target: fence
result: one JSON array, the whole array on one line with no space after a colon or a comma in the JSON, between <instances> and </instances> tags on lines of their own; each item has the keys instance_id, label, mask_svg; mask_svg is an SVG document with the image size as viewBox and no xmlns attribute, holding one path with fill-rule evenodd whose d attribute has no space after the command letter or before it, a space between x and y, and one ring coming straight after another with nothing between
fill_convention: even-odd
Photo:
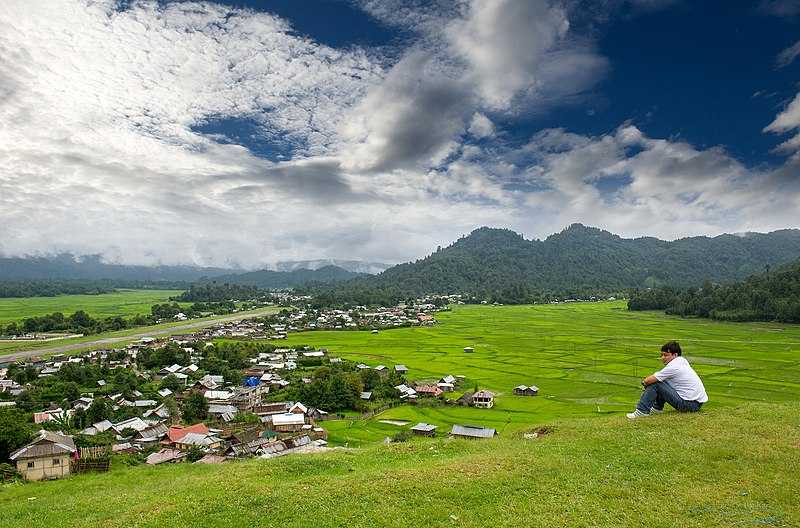
<instances>
[{"instance_id":1,"label":"fence","mask_svg":"<svg viewBox=\"0 0 800 528\"><path fill-rule=\"evenodd\" d=\"M72 473L83 473L91 471L104 472L109 470L110 464L110 452L108 446L98 446L94 447L84 447L79 449L79 458L71 460L70 469Z\"/></svg>"}]
</instances>

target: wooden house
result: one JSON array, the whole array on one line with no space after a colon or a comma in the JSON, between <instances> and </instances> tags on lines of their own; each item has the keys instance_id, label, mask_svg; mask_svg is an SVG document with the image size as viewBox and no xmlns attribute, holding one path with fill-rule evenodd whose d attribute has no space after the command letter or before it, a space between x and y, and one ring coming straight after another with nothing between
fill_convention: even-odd
<instances>
[{"instance_id":1,"label":"wooden house","mask_svg":"<svg viewBox=\"0 0 800 528\"><path fill-rule=\"evenodd\" d=\"M431 424L423 423L419 423L411 428L412 433L416 435L422 436L431 437L435 436L437 426Z\"/></svg>"},{"instance_id":2,"label":"wooden house","mask_svg":"<svg viewBox=\"0 0 800 528\"><path fill-rule=\"evenodd\" d=\"M479 408L492 408L494 404L494 398L495 394L490 391L486 390L482 390L475 393L473 396L472 406Z\"/></svg>"},{"instance_id":3,"label":"wooden house","mask_svg":"<svg viewBox=\"0 0 800 528\"><path fill-rule=\"evenodd\" d=\"M515 387L513 391L515 395L526 396L534 396L538 395L538 387L532 385L530 386L520 385Z\"/></svg>"},{"instance_id":4,"label":"wooden house","mask_svg":"<svg viewBox=\"0 0 800 528\"><path fill-rule=\"evenodd\" d=\"M33 481L40 480L61 478L70 474L70 461L77 450L71 437L48 431L42 430L34 441L10 454L9 459L16 464L16 469L24 479Z\"/></svg>"}]
</instances>

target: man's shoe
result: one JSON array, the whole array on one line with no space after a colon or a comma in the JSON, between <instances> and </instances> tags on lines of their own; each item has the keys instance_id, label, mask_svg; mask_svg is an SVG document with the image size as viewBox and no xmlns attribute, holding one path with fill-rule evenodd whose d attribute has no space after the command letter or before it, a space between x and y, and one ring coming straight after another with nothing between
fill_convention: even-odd
<instances>
[{"instance_id":1,"label":"man's shoe","mask_svg":"<svg viewBox=\"0 0 800 528\"><path fill-rule=\"evenodd\" d=\"M651 413L649 414L660 414L664 412L664 409L656 409L655 407L651 407L649 412Z\"/></svg>"},{"instance_id":2,"label":"man's shoe","mask_svg":"<svg viewBox=\"0 0 800 528\"><path fill-rule=\"evenodd\" d=\"M637 408L634 412L626 414L627 418L634 420L638 418L647 417L650 415L641 411Z\"/></svg>"}]
</instances>

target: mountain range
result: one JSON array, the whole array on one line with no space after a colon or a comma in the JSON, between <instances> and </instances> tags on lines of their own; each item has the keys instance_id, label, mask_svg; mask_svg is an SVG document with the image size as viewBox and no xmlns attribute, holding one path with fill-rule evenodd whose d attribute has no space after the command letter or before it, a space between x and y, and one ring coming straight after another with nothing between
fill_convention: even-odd
<instances>
[{"instance_id":1,"label":"mountain range","mask_svg":"<svg viewBox=\"0 0 800 528\"><path fill-rule=\"evenodd\" d=\"M574 223L564 230L543 240L529 240L510 230L483 227L420 260L395 266L375 276L363 277L317 289L315 293L335 301L368 302L372 300L389 301L429 293L468 293L483 298L530 301L533 293L547 292L559 295L581 295L659 286L666 284L683 287L698 286L706 280L721 283L739 280L777 264L785 263L800 257L800 230L788 229L765 233L726 234L714 237L691 237L668 242L650 237L626 239L606 231Z\"/></svg>"}]
</instances>

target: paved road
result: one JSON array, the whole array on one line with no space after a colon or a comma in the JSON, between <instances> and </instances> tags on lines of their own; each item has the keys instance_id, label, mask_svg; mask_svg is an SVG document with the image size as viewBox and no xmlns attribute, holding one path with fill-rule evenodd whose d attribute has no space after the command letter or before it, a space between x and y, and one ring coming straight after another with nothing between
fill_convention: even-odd
<instances>
[{"instance_id":1,"label":"paved road","mask_svg":"<svg viewBox=\"0 0 800 528\"><path fill-rule=\"evenodd\" d=\"M222 323L233 322L264 315L275 313L275 308L254 311L217 318L212 320L190 322L167 328L154 329L126 336L103 338L92 341L83 342L11 353L6 355L0 353L0 363L4 363L32 357L63 353L87 348L100 347L117 343L137 340L146 337L153 337L177 333L187 330L192 330L216 325Z\"/></svg>"}]
</instances>

